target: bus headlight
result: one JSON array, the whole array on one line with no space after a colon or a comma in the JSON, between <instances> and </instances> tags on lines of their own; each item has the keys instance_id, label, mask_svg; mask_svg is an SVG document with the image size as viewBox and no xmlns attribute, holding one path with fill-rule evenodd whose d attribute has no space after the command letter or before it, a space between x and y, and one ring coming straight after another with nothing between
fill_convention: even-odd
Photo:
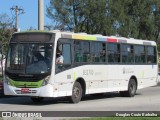
<instances>
[{"instance_id":1,"label":"bus headlight","mask_svg":"<svg viewBox=\"0 0 160 120\"><path fill-rule=\"evenodd\" d=\"M47 76L47 77L43 79L42 87L43 86L44 86L48 84L50 77L51 76Z\"/></svg>"}]
</instances>

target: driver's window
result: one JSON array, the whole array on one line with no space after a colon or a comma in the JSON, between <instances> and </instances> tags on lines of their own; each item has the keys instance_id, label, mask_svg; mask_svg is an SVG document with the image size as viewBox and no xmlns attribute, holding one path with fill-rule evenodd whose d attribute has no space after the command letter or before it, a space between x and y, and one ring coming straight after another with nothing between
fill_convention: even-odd
<instances>
[{"instance_id":1,"label":"driver's window","mask_svg":"<svg viewBox=\"0 0 160 120\"><path fill-rule=\"evenodd\" d=\"M61 71L71 66L71 44L65 43L61 43L63 44L58 45L56 53L56 63L58 70L55 71L58 71L56 72Z\"/></svg>"}]
</instances>

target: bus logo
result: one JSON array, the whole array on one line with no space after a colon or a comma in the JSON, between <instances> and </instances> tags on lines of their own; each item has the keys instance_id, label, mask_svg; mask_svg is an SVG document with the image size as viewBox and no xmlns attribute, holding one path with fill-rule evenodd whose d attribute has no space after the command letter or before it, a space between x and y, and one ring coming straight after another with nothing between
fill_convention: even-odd
<instances>
[{"instance_id":1,"label":"bus logo","mask_svg":"<svg viewBox=\"0 0 160 120\"><path fill-rule=\"evenodd\" d=\"M11 117L11 112L2 112L2 117Z\"/></svg>"}]
</instances>

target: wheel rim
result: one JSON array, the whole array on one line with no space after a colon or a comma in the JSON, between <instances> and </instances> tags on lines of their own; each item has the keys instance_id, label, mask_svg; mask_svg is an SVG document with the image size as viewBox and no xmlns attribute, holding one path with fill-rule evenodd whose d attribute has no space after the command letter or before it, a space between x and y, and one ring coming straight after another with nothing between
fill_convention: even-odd
<instances>
[{"instance_id":1,"label":"wheel rim","mask_svg":"<svg viewBox=\"0 0 160 120\"><path fill-rule=\"evenodd\" d=\"M130 90L131 94L134 94L136 90L136 86L134 82L132 82L130 86Z\"/></svg>"},{"instance_id":2,"label":"wheel rim","mask_svg":"<svg viewBox=\"0 0 160 120\"><path fill-rule=\"evenodd\" d=\"M80 94L80 89L78 87L74 87L73 94L76 99L79 99L81 92Z\"/></svg>"}]
</instances>

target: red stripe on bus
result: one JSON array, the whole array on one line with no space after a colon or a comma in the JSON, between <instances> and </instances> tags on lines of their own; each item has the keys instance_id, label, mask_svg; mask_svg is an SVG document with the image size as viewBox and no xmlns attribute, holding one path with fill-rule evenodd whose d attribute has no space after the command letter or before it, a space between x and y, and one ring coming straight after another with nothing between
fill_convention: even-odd
<instances>
[{"instance_id":1,"label":"red stripe on bus","mask_svg":"<svg viewBox=\"0 0 160 120\"><path fill-rule=\"evenodd\" d=\"M114 38L107 38L107 41L110 42L118 42L118 40Z\"/></svg>"}]
</instances>

